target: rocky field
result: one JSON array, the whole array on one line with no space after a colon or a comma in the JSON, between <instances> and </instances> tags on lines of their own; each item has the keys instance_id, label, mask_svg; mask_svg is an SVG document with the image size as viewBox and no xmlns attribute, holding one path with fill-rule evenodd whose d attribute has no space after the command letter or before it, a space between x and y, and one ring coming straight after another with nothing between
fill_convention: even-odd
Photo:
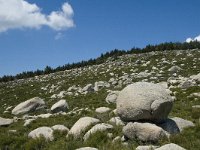
<instances>
[{"instance_id":1,"label":"rocky field","mask_svg":"<svg viewBox=\"0 0 200 150\"><path fill-rule=\"evenodd\" d=\"M159 150L200 150L200 50L194 49L192 50L178 50L125 55L114 58L111 57L101 64L59 72L27 79L23 79L0 84L0 149L3 150L33 150L115 150L150 150L154 149Z\"/></svg>"}]
</instances>

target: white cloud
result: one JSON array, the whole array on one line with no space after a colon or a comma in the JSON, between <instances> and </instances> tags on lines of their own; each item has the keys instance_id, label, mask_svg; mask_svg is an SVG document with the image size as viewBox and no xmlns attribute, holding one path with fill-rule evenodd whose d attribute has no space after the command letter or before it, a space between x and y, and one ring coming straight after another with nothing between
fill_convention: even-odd
<instances>
[{"instance_id":1,"label":"white cloud","mask_svg":"<svg viewBox=\"0 0 200 150\"><path fill-rule=\"evenodd\" d=\"M188 38L187 37L186 42L189 43L193 41L197 41L200 42L200 35L194 38Z\"/></svg>"},{"instance_id":2,"label":"white cloud","mask_svg":"<svg viewBox=\"0 0 200 150\"><path fill-rule=\"evenodd\" d=\"M62 5L62 9L59 11L54 11L52 12L48 15L42 13L40 8L35 4L31 4L24 0L0 0L0 32L2 32L6 31L10 29L34 28L38 29L43 26L48 26L53 29L59 31L57 30L62 30L74 27L74 23L72 18L74 13L72 8L70 4L67 3L67 2Z\"/></svg>"}]
</instances>

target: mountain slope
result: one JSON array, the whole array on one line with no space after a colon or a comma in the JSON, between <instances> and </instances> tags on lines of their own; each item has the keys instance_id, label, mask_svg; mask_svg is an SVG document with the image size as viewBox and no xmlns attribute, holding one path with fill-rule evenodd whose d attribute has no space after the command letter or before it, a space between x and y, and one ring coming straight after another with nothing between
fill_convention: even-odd
<instances>
[{"instance_id":1,"label":"mountain slope","mask_svg":"<svg viewBox=\"0 0 200 150\"><path fill-rule=\"evenodd\" d=\"M170 140L161 140L155 145L161 145L172 142L177 144L187 149L200 149L200 136L199 108L191 107L195 105L200 105L200 96L199 98L200 89L198 77L200 72L200 50L195 49L193 50L160 51L138 54L131 54L119 56L116 58L109 57L104 63L97 65L89 66L67 70L46 75L36 76L32 78L18 80L5 83L0 83L0 116L4 118L14 118L14 123L5 127L0 127L0 149L67 149L71 150L82 147L87 146L95 147L99 149L134 149L139 145L146 144L136 140L130 140L126 143L122 142L112 143L113 139L118 136L123 137L122 126L114 126L112 130L107 132L98 132L93 135L85 142L81 138L75 140L71 137L66 138L67 132L62 132L54 131L54 141L46 141L42 138L34 140L28 137L29 132L39 127L45 126L50 127L59 124L65 125L69 130L79 118L87 116L97 118L103 123L108 123L108 120L116 115L112 111L104 115L99 115L95 110L100 107L108 107L112 110L115 110L117 104L106 102L106 98L110 91L120 91L129 84L141 81L157 83L167 86L175 100L173 108L169 116L172 117L180 117L192 121L195 125L195 127L185 129L181 134L170 136ZM21 115L16 116L12 115L12 109L20 103L35 97L39 97L45 100L46 109L32 112L25 116ZM66 113L54 114L50 111L51 106L61 99L66 99L70 109ZM24 122L29 119L35 119L28 125L24 127ZM50 116L45 117L40 114L47 114L50 113ZM109 138L108 133L112 133Z\"/></svg>"}]
</instances>

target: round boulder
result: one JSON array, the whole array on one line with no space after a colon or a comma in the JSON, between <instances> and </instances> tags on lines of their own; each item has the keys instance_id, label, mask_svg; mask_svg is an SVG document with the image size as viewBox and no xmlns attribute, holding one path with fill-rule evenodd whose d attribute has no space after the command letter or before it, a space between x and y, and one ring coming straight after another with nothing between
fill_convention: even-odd
<instances>
[{"instance_id":1,"label":"round boulder","mask_svg":"<svg viewBox=\"0 0 200 150\"><path fill-rule=\"evenodd\" d=\"M133 139L131 140L137 139L143 142L156 142L161 139L167 137L166 133L165 132L162 128L159 127L154 124L149 123L145 123L133 122L135 123L130 122L124 127L123 128L123 134L129 139Z\"/></svg>"},{"instance_id":2,"label":"round boulder","mask_svg":"<svg viewBox=\"0 0 200 150\"><path fill-rule=\"evenodd\" d=\"M117 112L120 118L124 121L129 121L146 120L160 122L166 119L173 106L173 100L171 96L169 94L164 87L158 84L143 82L137 82L126 87L120 92L118 97L117 100Z\"/></svg>"},{"instance_id":3,"label":"round boulder","mask_svg":"<svg viewBox=\"0 0 200 150\"><path fill-rule=\"evenodd\" d=\"M67 104L66 100L61 100L59 101L52 106L51 109L52 112L55 113L63 111L64 113L68 108L69 110L68 102Z\"/></svg>"},{"instance_id":4,"label":"round boulder","mask_svg":"<svg viewBox=\"0 0 200 150\"><path fill-rule=\"evenodd\" d=\"M53 141L54 137L53 136L53 130L49 127L40 127L32 131L28 134L28 138L29 137L34 139L42 137L41 136L45 138L47 140Z\"/></svg>"}]
</instances>

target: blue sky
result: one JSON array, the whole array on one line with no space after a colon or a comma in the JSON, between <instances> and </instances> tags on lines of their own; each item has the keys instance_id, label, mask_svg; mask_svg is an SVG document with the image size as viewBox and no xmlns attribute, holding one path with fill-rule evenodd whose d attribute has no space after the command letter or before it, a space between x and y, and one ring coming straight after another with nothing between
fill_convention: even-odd
<instances>
[{"instance_id":1,"label":"blue sky","mask_svg":"<svg viewBox=\"0 0 200 150\"><path fill-rule=\"evenodd\" d=\"M195 38L200 34L200 0L150 0L75 0L14 0L17 1L26 1L27 9L23 13L19 14L15 5L11 0L0 0L0 7L4 5L4 10L0 9L0 75L9 75L31 70L42 69L47 65L54 67L65 64L96 57L105 52L114 49L130 49L135 46L138 47L143 47L148 44L154 44L163 42L176 41L184 42L188 37ZM34 19L26 14L30 9L35 11L42 17ZM55 17L62 17L63 21L57 23ZM9 13L11 14L10 20L4 20ZM52 12L56 12L57 16L51 18ZM16 9L16 12L13 13L9 11ZM63 8L64 4L67 4L65 8ZM65 20L67 24L62 24ZM19 15L23 16L19 19ZM38 12L37 8L41 9ZM34 7L27 7L34 5ZM12 3L7 3L9 1ZM44 17L49 19L44 19Z\"/></svg>"}]
</instances>

